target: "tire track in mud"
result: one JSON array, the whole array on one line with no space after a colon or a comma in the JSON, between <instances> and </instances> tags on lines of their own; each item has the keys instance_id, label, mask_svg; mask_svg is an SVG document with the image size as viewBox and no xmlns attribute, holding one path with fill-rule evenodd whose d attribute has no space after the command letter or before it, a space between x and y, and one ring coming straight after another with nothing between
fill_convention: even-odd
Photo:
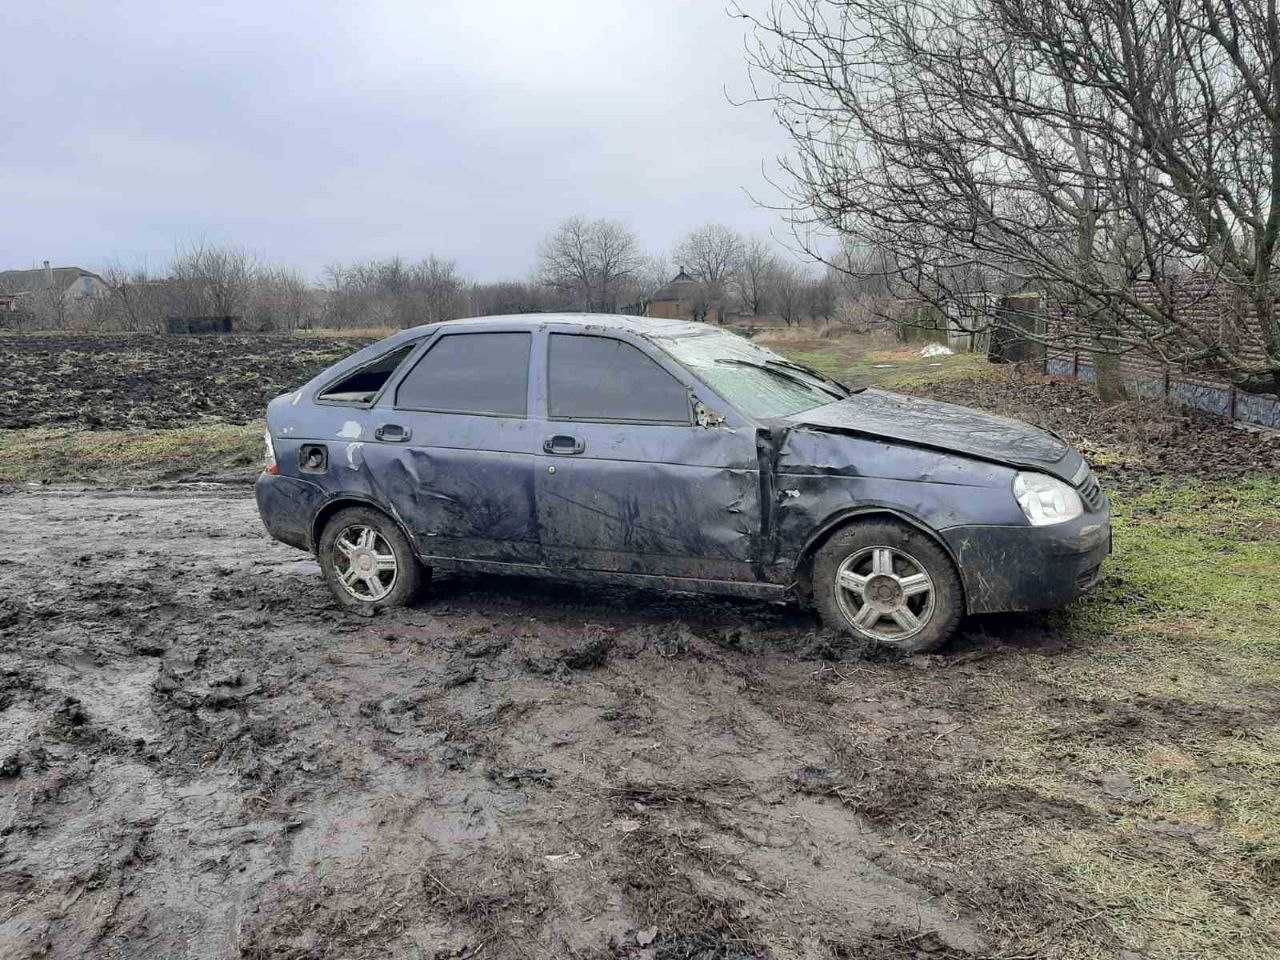
<instances>
[{"instance_id":1,"label":"tire track in mud","mask_svg":"<svg viewBox=\"0 0 1280 960\"><path fill-rule=\"evenodd\" d=\"M362 619L331 602L312 560L264 537L251 501L227 496L21 495L0 499L0 515L15 538L0 567L0 941L47 956L226 957L452 956L700 958L974 956L1037 928L1048 914L1083 915L1034 884L1012 851L951 827L975 816L993 831L1031 817L1083 818L1089 811L1049 807L1038 796L995 796L959 786L992 752L966 722L994 694L963 671L966 654L911 663L853 658L795 607L549 585L525 580L442 578L423 607Z\"/></svg>"}]
</instances>

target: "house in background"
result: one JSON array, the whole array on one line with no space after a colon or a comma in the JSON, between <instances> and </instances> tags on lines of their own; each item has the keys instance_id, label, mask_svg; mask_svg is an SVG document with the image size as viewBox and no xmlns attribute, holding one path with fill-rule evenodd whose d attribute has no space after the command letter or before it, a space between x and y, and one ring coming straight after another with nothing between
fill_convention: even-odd
<instances>
[{"instance_id":1,"label":"house in background","mask_svg":"<svg viewBox=\"0 0 1280 960\"><path fill-rule=\"evenodd\" d=\"M53 267L46 261L41 269L0 271L0 312L28 311L39 314L64 314L85 307L92 301L109 293L109 286L99 275L79 267Z\"/></svg>"},{"instance_id":2,"label":"house in background","mask_svg":"<svg viewBox=\"0 0 1280 960\"><path fill-rule=\"evenodd\" d=\"M723 322L723 312L720 303L708 299L704 285L690 275L681 267L677 275L650 298L645 305L644 316L667 319L702 320L714 323Z\"/></svg>"}]
</instances>

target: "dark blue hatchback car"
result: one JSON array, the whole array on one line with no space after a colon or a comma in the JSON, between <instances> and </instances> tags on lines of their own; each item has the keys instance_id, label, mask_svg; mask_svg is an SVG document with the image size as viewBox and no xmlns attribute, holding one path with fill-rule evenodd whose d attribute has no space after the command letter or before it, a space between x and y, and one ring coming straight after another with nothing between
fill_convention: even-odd
<instances>
[{"instance_id":1,"label":"dark blue hatchback car","mask_svg":"<svg viewBox=\"0 0 1280 960\"><path fill-rule=\"evenodd\" d=\"M1066 603L1096 583L1110 546L1110 504L1079 453L1045 431L966 408L869 389L853 390L718 327L688 322L601 315L528 315L455 321L409 329L365 348L268 406L268 467L255 486L261 516L273 538L316 553L335 596L344 604L382 606L411 601L433 569L467 569L771 598L810 597L830 627L913 652L940 645L965 613L1042 609Z\"/></svg>"}]
</instances>

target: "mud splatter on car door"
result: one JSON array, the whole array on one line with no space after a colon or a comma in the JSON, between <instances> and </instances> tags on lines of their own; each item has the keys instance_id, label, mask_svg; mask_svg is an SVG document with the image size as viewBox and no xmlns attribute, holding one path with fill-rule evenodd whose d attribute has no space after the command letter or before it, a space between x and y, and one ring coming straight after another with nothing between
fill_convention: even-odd
<instances>
[{"instance_id":1,"label":"mud splatter on car door","mask_svg":"<svg viewBox=\"0 0 1280 960\"><path fill-rule=\"evenodd\" d=\"M362 452L384 501L390 503L409 527L424 557L483 559L534 564L541 561L534 496L534 475L540 433L527 418L529 332L491 332L442 335L371 413L372 442Z\"/></svg>"},{"instance_id":2,"label":"mud splatter on car door","mask_svg":"<svg viewBox=\"0 0 1280 960\"><path fill-rule=\"evenodd\" d=\"M627 572L689 578L752 580L760 521L759 467L753 434L720 426L696 426L689 388L633 344L604 336L550 333L547 354L547 427L537 474L537 508L546 563L553 568Z\"/></svg>"}]
</instances>

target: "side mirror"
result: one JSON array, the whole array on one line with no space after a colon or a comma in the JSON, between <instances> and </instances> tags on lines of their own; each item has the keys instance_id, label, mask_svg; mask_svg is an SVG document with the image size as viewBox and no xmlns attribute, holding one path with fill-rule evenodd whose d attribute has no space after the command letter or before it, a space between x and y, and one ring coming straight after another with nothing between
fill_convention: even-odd
<instances>
[{"instance_id":1,"label":"side mirror","mask_svg":"<svg viewBox=\"0 0 1280 960\"><path fill-rule=\"evenodd\" d=\"M725 417L713 411L700 401L695 399L694 406L695 424L700 427L707 428L719 426L725 423Z\"/></svg>"}]
</instances>

